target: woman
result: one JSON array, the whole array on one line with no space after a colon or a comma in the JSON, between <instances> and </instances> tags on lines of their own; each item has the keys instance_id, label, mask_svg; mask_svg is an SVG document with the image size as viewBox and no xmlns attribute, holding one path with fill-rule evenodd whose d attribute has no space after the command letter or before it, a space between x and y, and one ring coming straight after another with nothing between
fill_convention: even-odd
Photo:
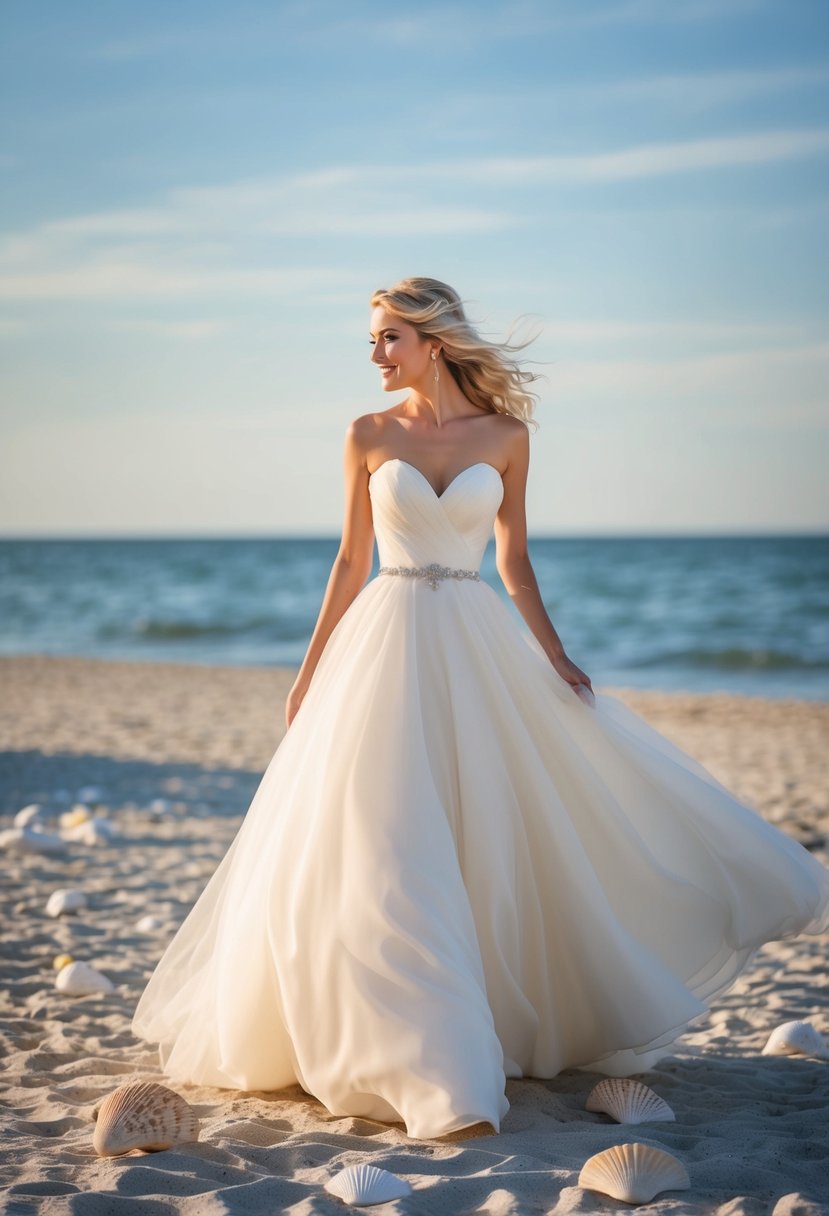
<instances>
[{"instance_id":1,"label":"woman","mask_svg":"<svg viewBox=\"0 0 829 1216\"><path fill-rule=\"evenodd\" d=\"M734 979L763 942L829 928L829 873L808 851L737 801L712 775L615 698L593 692L589 677L568 658L542 603L527 552L524 500L533 376L510 358L516 347L485 342L469 324L457 293L438 280L415 278L374 294L369 335L384 391L408 394L388 410L364 415L348 426L345 447L346 508L343 535L313 636L286 705L287 729L233 843L152 974L132 1021L136 1034L159 1044L162 1068L173 1079L247 1090L275 1090L298 1082L333 1113L404 1122L409 1137L435 1137L480 1123L497 1131L507 1110L506 1077L552 1077L568 1066L619 1075L645 1071ZM529 628L525 633L478 569L494 527L499 575ZM381 568L368 582L376 534Z\"/></svg>"}]
</instances>

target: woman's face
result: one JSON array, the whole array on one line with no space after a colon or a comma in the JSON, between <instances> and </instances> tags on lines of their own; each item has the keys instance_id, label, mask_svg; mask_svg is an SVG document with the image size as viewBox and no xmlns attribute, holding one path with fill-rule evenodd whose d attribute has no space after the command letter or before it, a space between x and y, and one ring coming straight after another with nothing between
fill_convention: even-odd
<instances>
[{"instance_id":1,"label":"woman's face","mask_svg":"<svg viewBox=\"0 0 829 1216\"><path fill-rule=\"evenodd\" d=\"M378 305L371 313L370 326L370 338L372 345L371 361L380 368L384 390L392 391L403 388L414 387L425 382L431 374L431 344L428 339L421 339L415 327Z\"/></svg>"}]
</instances>

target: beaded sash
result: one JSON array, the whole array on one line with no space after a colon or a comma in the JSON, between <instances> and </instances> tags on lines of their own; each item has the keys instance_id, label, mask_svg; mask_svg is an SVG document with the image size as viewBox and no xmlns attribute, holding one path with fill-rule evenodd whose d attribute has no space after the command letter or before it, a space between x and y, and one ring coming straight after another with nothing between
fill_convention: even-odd
<instances>
[{"instance_id":1,"label":"beaded sash","mask_svg":"<svg viewBox=\"0 0 829 1216\"><path fill-rule=\"evenodd\" d=\"M480 581L479 571L449 568L432 562L429 566L421 567L387 566L381 566L378 571L378 575L390 574L426 578L432 589L437 589L439 580L446 578L467 578Z\"/></svg>"}]
</instances>

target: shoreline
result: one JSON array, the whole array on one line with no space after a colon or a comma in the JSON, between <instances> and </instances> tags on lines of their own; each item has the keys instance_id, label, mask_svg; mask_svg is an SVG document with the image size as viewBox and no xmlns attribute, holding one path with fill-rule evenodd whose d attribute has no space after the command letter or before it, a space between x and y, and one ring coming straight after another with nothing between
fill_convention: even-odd
<instances>
[{"instance_id":1,"label":"shoreline","mask_svg":"<svg viewBox=\"0 0 829 1216\"><path fill-rule=\"evenodd\" d=\"M7 1065L0 1182L28 1212L60 1213L141 1199L183 1216L196 1216L210 1205L269 1214L283 1207L334 1213L347 1210L321 1188L329 1175L350 1162L371 1161L410 1179L417 1195L387 1209L455 1216L463 1212L601 1212L626 1206L577 1187L578 1172L587 1157L611 1145L635 1140L664 1148L686 1162L692 1189L656 1197L647 1211L791 1216L800 1201L810 1216L826 1210L824 1162L829 1148L829 1063L811 1059L761 1056L769 1032L782 1021L807 1017L826 1035L829 1031L828 935L802 937L764 945L737 981L643 1079L672 1105L677 1122L626 1127L585 1111L583 1098L600 1076L569 1069L550 1080L508 1080L510 1107L498 1136L469 1134L429 1141L409 1141L401 1126L333 1115L298 1087L269 1094L170 1084L196 1107L202 1120L201 1141L158 1153L99 1159L92 1150L93 1109L114 1087L133 1077L163 1081L154 1047L134 1038L128 1026L135 1003L157 959L228 847L284 730L284 700L296 670L36 656L0 657L0 829L28 803L39 802L50 817L73 805L84 786L98 787L95 814L111 818L117 835L90 845L74 841L63 855L4 852L6 878L0 898L5 961L0 1006ZM623 701L704 765L741 799L828 864L829 808L825 758L829 736L829 703L720 694L596 688ZM52 958L61 951L87 960L110 977L116 988L106 995L71 998L55 991ZM45 914L46 900L60 886L86 891L88 908L56 919ZM158 918L158 927L142 931L137 924L148 912Z\"/></svg>"}]
</instances>

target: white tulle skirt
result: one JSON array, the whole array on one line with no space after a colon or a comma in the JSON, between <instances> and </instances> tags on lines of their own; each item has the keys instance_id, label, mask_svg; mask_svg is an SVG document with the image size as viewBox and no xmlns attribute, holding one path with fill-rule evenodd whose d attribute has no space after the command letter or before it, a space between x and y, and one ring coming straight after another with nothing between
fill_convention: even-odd
<instances>
[{"instance_id":1,"label":"white tulle skirt","mask_svg":"<svg viewBox=\"0 0 829 1216\"><path fill-rule=\"evenodd\" d=\"M809 852L736 800L713 776L611 695L597 694L592 706L581 701L489 585L447 579L436 592L412 580L378 576L365 586L332 633L301 708L275 754L230 848L159 962L136 1006L133 1031L159 1046L163 1070L172 1080L267 1092L298 1083L332 1112L403 1121L410 1137L434 1137L483 1120L498 1130L507 1109L505 1077L551 1078L569 1066L619 1074L645 1071L733 980L759 946L770 940L829 928L829 872Z\"/></svg>"}]
</instances>

